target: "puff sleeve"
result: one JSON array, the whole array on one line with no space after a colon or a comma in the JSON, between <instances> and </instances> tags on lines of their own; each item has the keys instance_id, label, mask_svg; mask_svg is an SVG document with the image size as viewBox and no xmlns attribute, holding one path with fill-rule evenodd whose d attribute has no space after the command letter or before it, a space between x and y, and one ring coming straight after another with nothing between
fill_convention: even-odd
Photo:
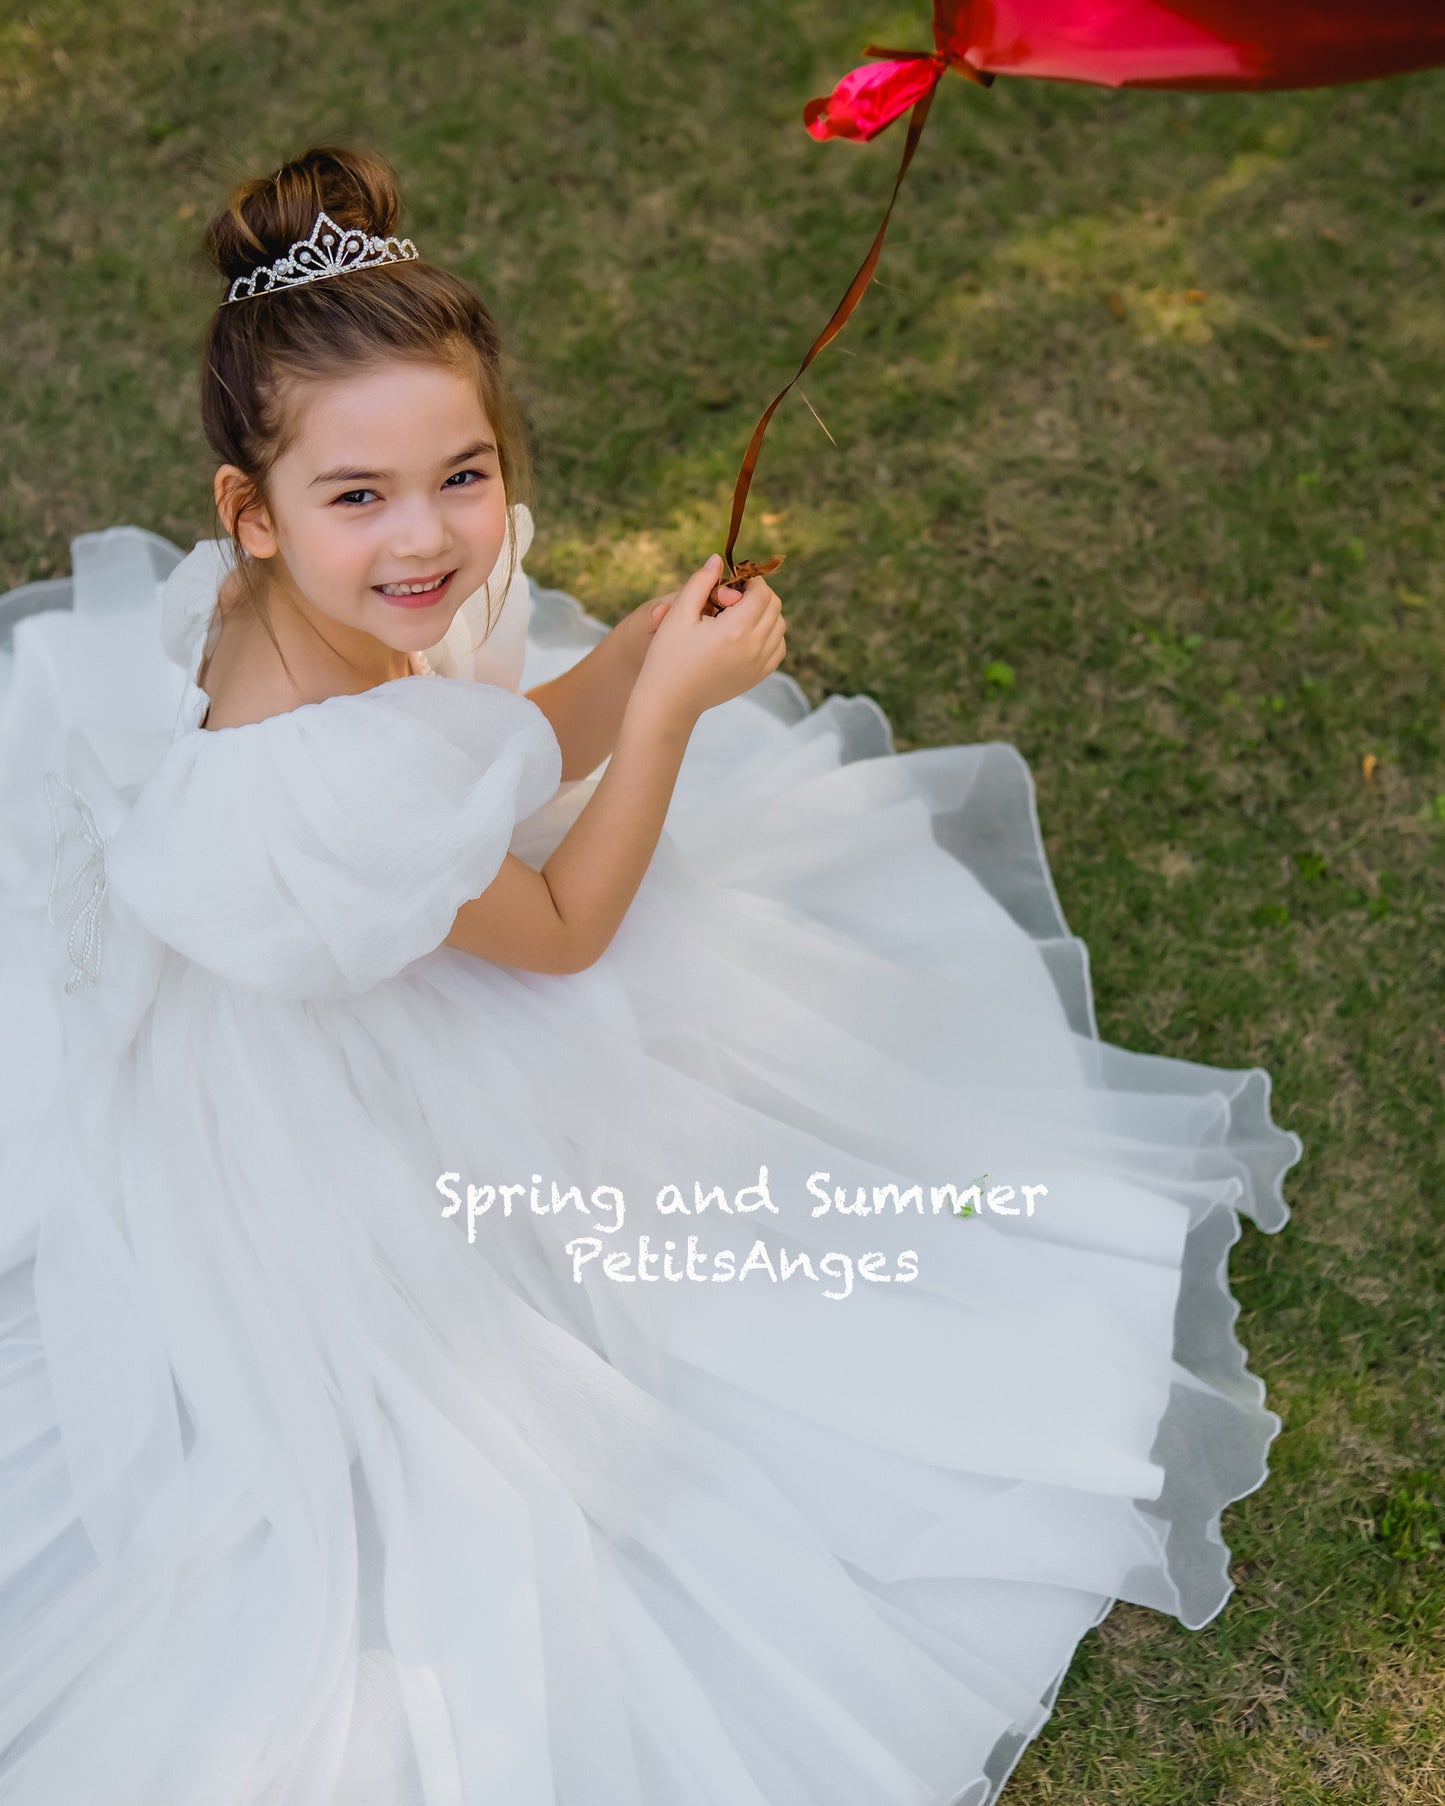
<instances>
[{"instance_id":1,"label":"puff sleeve","mask_svg":"<svg viewBox=\"0 0 1445 1806\"><path fill-rule=\"evenodd\" d=\"M335 696L252 724L182 734L152 771L108 847L108 873L115 891L151 934L196 963L233 982L293 998L357 995L443 944L459 906L485 889L503 865L515 827L556 794L562 755L549 721L533 702L505 687L432 675L400 678L355 695Z\"/></svg>"}]
</instances>

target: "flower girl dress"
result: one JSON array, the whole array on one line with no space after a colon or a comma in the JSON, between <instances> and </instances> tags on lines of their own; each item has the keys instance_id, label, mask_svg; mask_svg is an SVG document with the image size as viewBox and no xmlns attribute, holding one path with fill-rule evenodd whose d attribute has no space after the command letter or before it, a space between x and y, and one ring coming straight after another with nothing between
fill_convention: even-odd
<instances>
[{"instance_id":1,"label":"flower girl dress","mask_svg":"<svg viewBox=\"0 0 1445 1806\"><path fill-rule=\"evenodd\" d=\"M230 549L119 526L72 541L73 574L4 597L0 718L0 1803L28 1806L987 1806L1047 1717L1078 1640L1122 1598L1202 1627L1231 1593L1220 1512L1262 1483L1278 1423L1236 1337L1226 1263L1244 1214L1270 1233L1288 1220L1280 1182L1303 1149L1270 1119L1270 1075L1124 1051L1097 1036L1085 946L1068 932L1043 852L1028 764L1002 742L895 752L886 715L865 695L809 703L780 672L700 719L645 881L606 954L574 976L518 972L443 944L458 906L487 887L509 849L540 866L601 777L565 784L550 723L521 692L573 665L606 630L570 598L517 576L488 638L483 588L413 675L231 729L206 730L198 675Z\"/></svg>"}]
</instances>

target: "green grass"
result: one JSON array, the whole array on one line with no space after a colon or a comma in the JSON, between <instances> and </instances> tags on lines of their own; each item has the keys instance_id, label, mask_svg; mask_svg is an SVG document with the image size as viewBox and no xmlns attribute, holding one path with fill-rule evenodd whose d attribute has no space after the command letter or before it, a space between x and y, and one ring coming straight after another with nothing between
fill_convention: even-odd
<instances>
[{"instance_id":1,"label":"green grass","mask_svg":"<svg viewBox=\"0 0 1445 1806\"><path fill-rule=\"evenodd\" d=\"M1276 1120L1302 1134L1307 1156L1286 1181L1295 1221L1273 1240L1248 1229L1232 1258L1243 1342L1285 1422L1266 1487L1225 1514L1239 1592L1202 1633L1123 1605L1081 1647L1054 1716L1009 1783L1011 1806L1430 1802L1445 1799L1441 1143L1445 408L1445 72L1304 95L1180 97L1009 82L941 91L874 287L802 385L837 446L793 396L766 441L740 556L783 552L791 670L811 696L868 691L889 711L901 747L1007 738L1031 761L1052 865L1071 925L1090 945L1103 1036L1124 1046L1273 1073ZM132 520L188 545L210 530L210 463L196 423L196 351L215 289L196 257L197 229L233 180L331 136L372 144L396 164L422 252L475 278L508 328L540 467L539 538L529 568L610 620L720 547L735 467L759 409L791 373L863 255L890 185L900 143L814 145L799 115L872 41L918 43L927 9L745 3L602 6L312 0L297 12L178 1L54 4L11 7L0 22L0 371L0 586L66 570L71 534Z\"/></svg>"}]
</instances>

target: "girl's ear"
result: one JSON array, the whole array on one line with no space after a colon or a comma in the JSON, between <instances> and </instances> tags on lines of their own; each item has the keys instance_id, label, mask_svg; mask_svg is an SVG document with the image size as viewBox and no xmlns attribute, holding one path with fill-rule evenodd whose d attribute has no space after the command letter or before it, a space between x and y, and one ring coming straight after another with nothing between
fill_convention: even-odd
<instances>
[{"instance_id":1,"label":"girl's ear","mask_svg":"<svg viewBox=\"0 0 1445 1806\"><path fill-rule=\"evenodd\" d=\"M217 470L214 485L215 501L222 520L246 552L259 559L270 558L279 549L272 521L263 501L256 497L248 508L243 505L254 493L252 487L238 467L226 463Z\"/></svg>"}]
</instances>

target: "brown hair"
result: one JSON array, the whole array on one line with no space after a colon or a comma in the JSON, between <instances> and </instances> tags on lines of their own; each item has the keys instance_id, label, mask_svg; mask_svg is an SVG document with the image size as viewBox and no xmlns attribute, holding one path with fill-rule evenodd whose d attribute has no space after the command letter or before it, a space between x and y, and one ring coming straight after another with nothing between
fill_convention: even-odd
<instances>
[{"instance_id":1,"label":"brown hair","mask_svg":"<svg viewBox=\"0 0 1445 1806\"><path fill-rule=\"evenodd\" d=\"M306 382L364 373L393 358L443 364L471 375L494 433L507 503L531 499L531 473L519 409L502 374L500 334L479 294L466 281L419 258L371 267L218 305L205 333L200 411L206 440L220 462L238 466L245 478L233 520L215 522L233 540L243 605L255 613L286 664L264 604L265 588L258 561L241 547L234 528L245 511L266 500L268 475L300 430L295 390ZM204 252L228 285L287 254L294 243L309 236L321 209L338 224L382 237L395 234L401 208L396 176L384 159L367 152L330 145L311 148L272 175L240 181L205 229ZM511 562L504 585L487 584L490 633L493 595L505 595L515 571L515 544L509 535Z\"/></svg>"}]
</instances>

